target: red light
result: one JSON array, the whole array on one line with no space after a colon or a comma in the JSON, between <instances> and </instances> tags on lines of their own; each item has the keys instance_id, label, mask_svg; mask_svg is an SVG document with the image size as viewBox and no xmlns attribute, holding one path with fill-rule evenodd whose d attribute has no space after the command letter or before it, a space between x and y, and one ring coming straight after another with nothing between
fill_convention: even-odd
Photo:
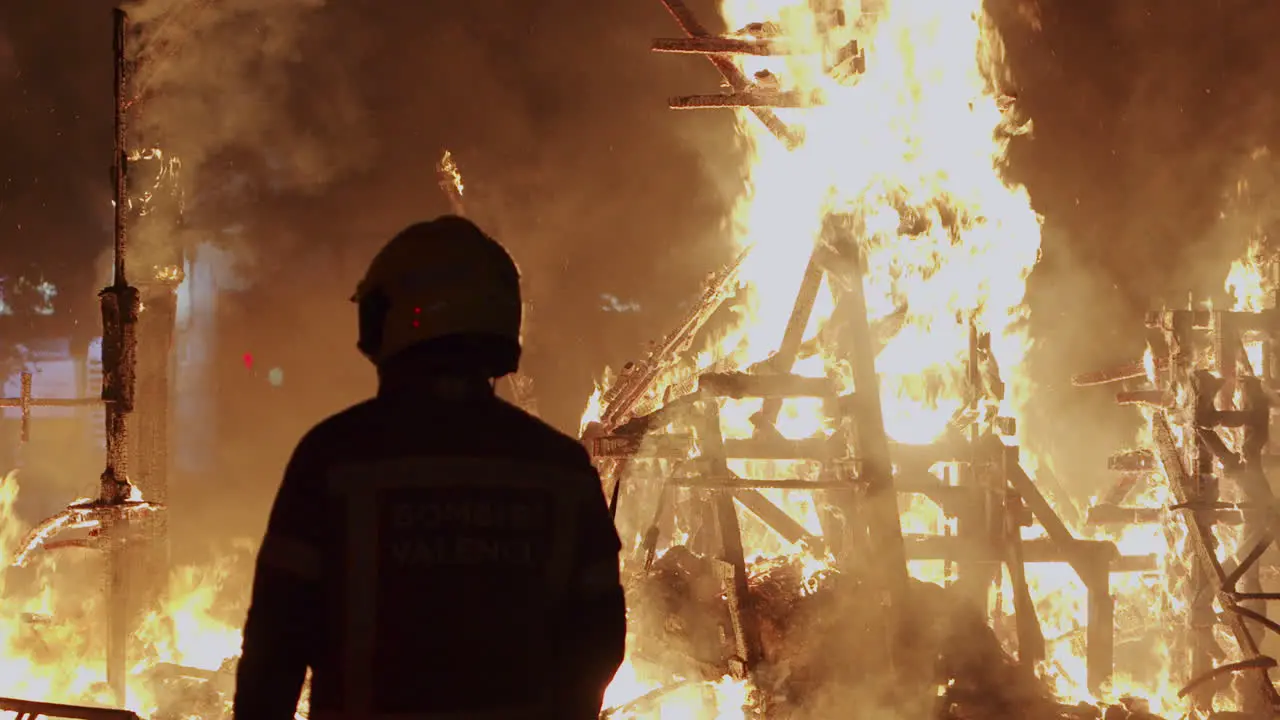
<instances>
[{"instance_id":1,"label":"red light","mask_svg":"<svg viewBox=\"0 0 1280 720\"><path fill-rule=\"evenodd\" d=\"M242 357L242 361L246 369L252 370L253 364L254 359L252 353L245 353Z\"/></svg>"}]
</instances>

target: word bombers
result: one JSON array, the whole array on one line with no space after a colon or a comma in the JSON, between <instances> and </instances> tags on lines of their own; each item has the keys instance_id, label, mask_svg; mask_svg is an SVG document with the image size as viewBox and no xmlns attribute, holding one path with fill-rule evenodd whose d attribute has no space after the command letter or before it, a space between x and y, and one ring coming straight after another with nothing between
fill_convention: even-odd
<instances>
[{"instance_id":1,"label":"word bombers","mask_svg":"<svg viewBox=\"0 0 1280 720\"><path fill-rule=\"evenodd\" d=\"M391 560L398 566L512 566L533 569L544 564L551 545L550 498L530 494L524 497L494 495L467 497L460 493L449 493L447 497L422 496L393 503L389 509L389 544L385 546Z\"/></svg>"}]
</instances>

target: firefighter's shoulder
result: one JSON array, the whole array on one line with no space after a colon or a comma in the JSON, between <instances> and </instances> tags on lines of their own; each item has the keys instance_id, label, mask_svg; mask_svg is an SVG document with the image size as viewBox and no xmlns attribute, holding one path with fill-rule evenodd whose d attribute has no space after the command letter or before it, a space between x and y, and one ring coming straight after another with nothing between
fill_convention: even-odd
<instances>
[{"instance_id":1,"label":"firefighter's shoulder","mask_svg":"<svg viewBox=\"0 0 1280 720\"><path fill-rule=\"evenodd\" d=\"M372 409L372 401L365 401L342 410L320 421L305 433L297 443L289 464L298 470L320 468L335 460L339 460L346 451L359 447L364 436L374 430L368 427L368 419Z\"/></svg>"},{"instance_id":2,"label":"firefighter's shoulder","mask_svg":"<svg viewBox=\"0 0 1280 720\"><path fill-rule=\"evenodd\" d=\"M578 469L594 471L589 454L579 440L563 432L551 425L517 407L504 403L501 412L503 416L498 424L510 430L511 437L520 439L521 448L541 457L531 458L554 464L565 465Z\"/></svg>"}]
</instances>

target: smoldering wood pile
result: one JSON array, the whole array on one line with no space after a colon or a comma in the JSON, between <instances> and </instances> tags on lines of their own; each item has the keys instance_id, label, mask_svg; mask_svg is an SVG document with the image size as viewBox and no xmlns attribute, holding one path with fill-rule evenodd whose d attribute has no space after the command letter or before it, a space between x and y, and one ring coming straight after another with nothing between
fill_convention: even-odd
<instances>
[{"instance_id":1,"label":"smoldering wood pile","mask_svg":"<svg viewBox=\"0 0 1280 720\"><path fill-rule=\"evenodd\" d=\"M888 685L889 649L882 646L884 634L876 628L884 618L876 585L830 570L808 571L799 557L776 557L753 564L748 585L748 599L759 621L768 668L755 676L756 692L766 700L768 717L806 718L820 706L830 707L877 695ZM966 602L961 595L939 585L912 580L907 613L914 619L908 646L894 649L910 668L918 668L940 692L933 716L941 720L1057 719L1090 720L1154 720L1142 700L1130 698L1113 707L1061 705L1047 683L1022 666L1005 651L981 609ZM649 570L630 576L628 587L634 658L640 663L654 663L677 676L715 682L726 676L733 653L733 619L723 595L718 560L698 554L681 544L656 559Z\"/></svg>"}]
</instances>

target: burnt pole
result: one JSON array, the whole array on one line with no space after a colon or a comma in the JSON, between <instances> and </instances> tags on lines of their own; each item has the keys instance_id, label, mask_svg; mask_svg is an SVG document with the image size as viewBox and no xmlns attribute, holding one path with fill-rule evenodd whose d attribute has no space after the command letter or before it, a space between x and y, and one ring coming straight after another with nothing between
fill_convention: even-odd
<instances>
[{"instance_id":1,"label":"burnt pole","mask_svg":"<svg viewBox=\"0 0 1280 720\"><path fill-rule=\"evenodd\" d=\"M128 640L130 632L129 561L125 544L129 533L128 504L134 493L128 478L128 444L130 415L133 409L136 359L136 326L139 309L138 291L129 285L126 266L129 216L127 127L128 87L128 65L126 53L127 15L122 9L113 9L114 48L114 234L113 241L114 269L112 283L99 293L103 325L103 381L102 396L105 407L105 468L102 474L98 502L105 510L103 528L107 541L106 585L107 603L106 643L107 681L118 705L127 705Z\"/></svg>"}]
</instances>

